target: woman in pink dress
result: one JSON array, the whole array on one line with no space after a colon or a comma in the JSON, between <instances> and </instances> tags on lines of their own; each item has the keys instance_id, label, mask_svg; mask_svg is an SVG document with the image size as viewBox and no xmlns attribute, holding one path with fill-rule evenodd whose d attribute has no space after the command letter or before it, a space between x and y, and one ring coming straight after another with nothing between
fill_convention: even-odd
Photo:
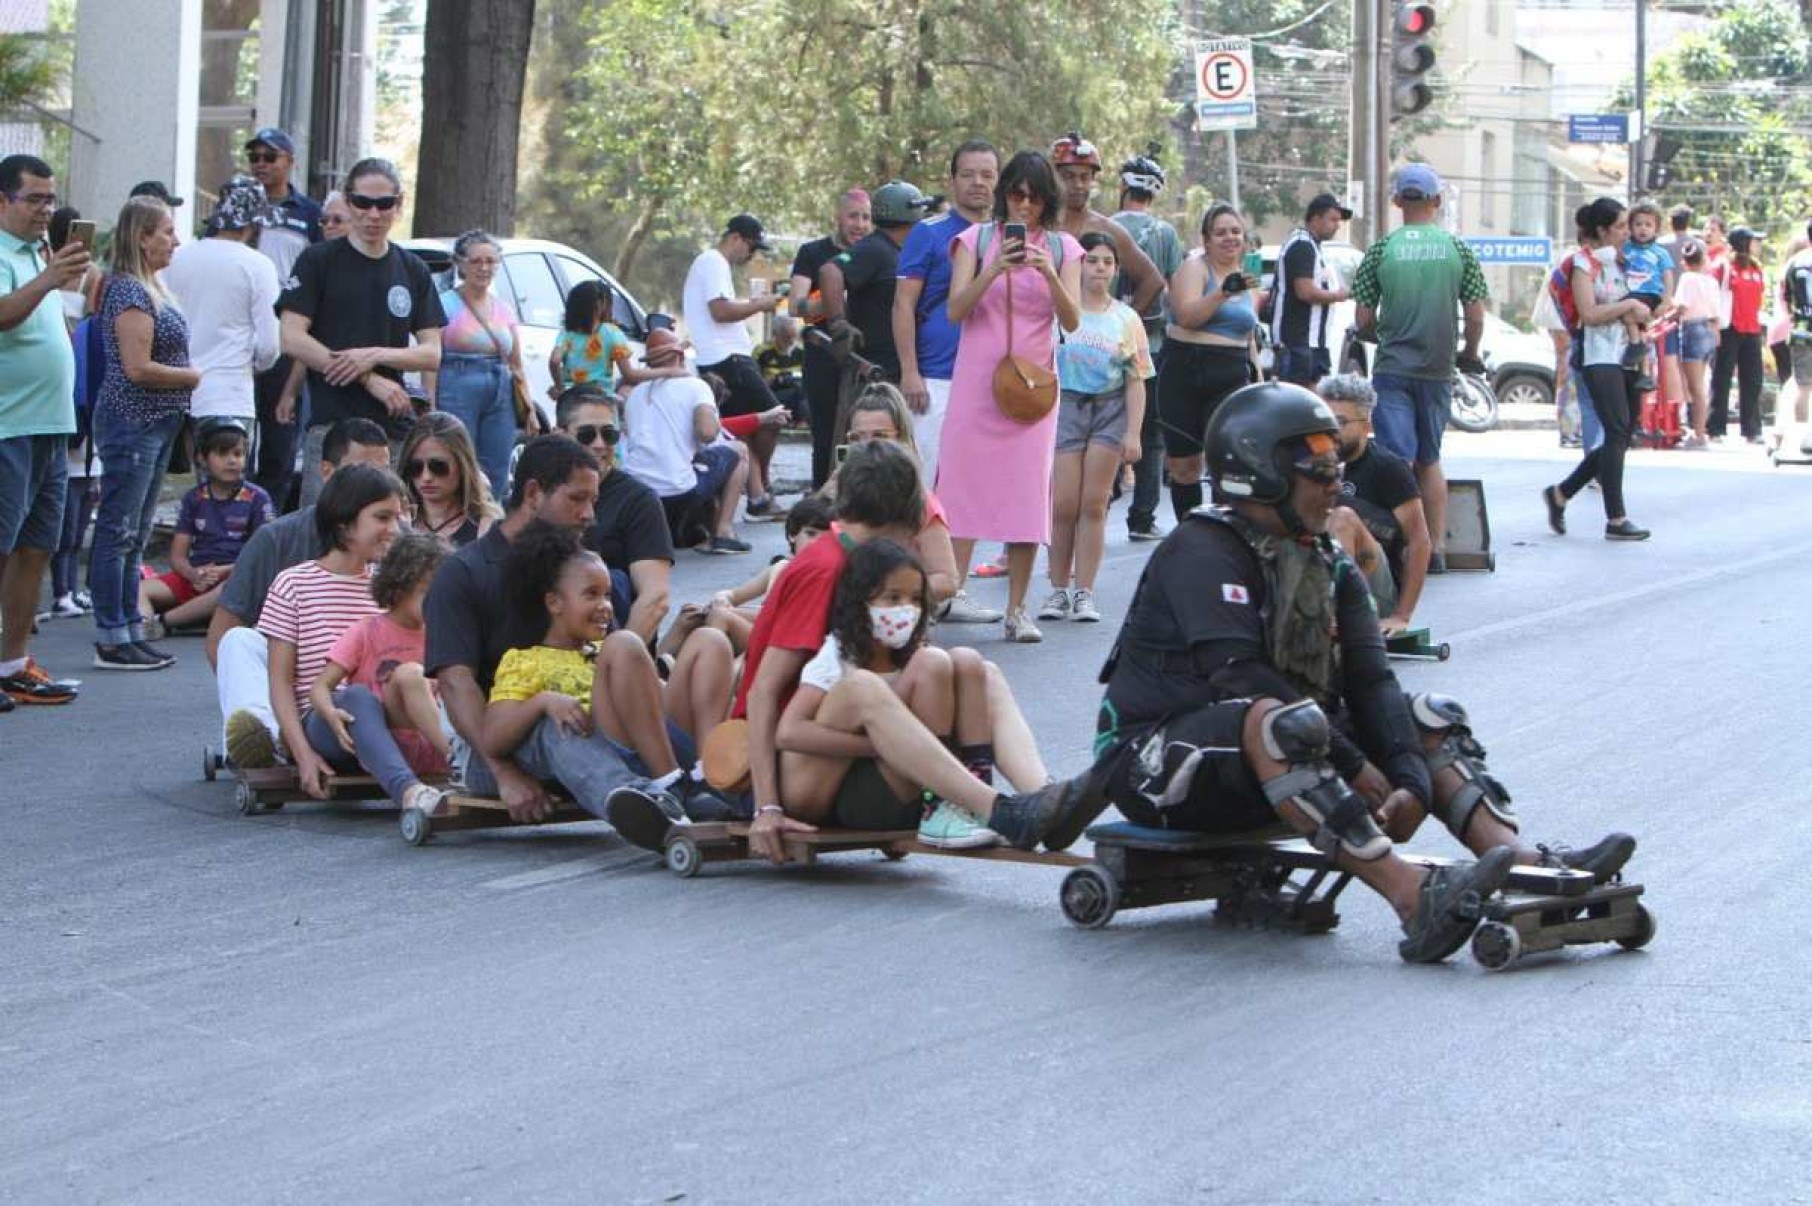
<instances>
[{"instance_id":1,"label":"woman in pink dress","mask_svg":"<svg viewBox=\"0 0 1812 1206\"><path fill-rule=\"evenodd\" d=\"M949 318L962 326L940 456L936 490L947 511L959 573L966 579L976 540L999 540L1007 546L1009 595L1005 626L1008 641L1037 643L1042 637L1026 612L1026 596L1039 545L1048 542L1057 409L1035 424L1022 424L1002 414L992 396L992 378L1008 344L1007 280L1012 277L1012 349L1015 356L1055 371L1056 326L1072 332L1080 325L1081 248L1072 236L1046 227L1059 213L1060 200L1054 168L1042 153L1024 150L1005 165L996 190L993 221L970 228L952 242L953 271L948 306ZM1005 238L1005 224L1024 224L1026 238Z\"/></svg>"}]
</instances>

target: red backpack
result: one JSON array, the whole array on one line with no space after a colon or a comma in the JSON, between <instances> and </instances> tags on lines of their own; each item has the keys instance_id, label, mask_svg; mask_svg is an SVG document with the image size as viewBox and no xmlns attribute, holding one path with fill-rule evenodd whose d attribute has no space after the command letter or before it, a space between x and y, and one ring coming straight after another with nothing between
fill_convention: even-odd
<instances>
[{"instance_id":1,"label":"red backpack","mask_svg":"<svg viewBox=\"0 0 1812 1206\"><path fill-rule=\"evenodd\" d=\"M1551 270L1547 283L1549 296L1567 331L1575 335L1580 331L1578 311L1571 285L1571 270L1578 256L1570 255ZM1594 279L1600 269L1595 256L1582 246L1576 250L1585 253L1591 266L1590 273Z\"/></svg>"}]
</instances>

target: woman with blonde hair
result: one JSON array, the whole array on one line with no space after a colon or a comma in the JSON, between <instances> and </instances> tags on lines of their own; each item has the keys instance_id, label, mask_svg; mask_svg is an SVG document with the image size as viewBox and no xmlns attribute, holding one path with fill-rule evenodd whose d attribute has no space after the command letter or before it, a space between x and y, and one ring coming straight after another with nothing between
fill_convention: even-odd
<instances>
[{"instance_id":1,"label":"woman with blonde hair","mask_svg":"<svg viewBox=\"0 0 1812 1206\"><path fill-rule=\"evenodd\" d=\"M397 464L410 501L413 529L436 535L451 551L461 548L482 536L501 514L477 462L470 436L461 421L449 413L434 411L420 417L401 445Z\"/></svg>"},{"instance_id":2,"label":"woman with blonde hair","mask_svg":"<svg viewBox=\"0 0 1812 1206\"><path fill-rule=\"evenodd\" d=\"M141 560L170 456L202 374L190 365L187 321L159 278L179 243L170 209L159 199L141 196L129 199L121 211L112 238L108 275L102 290L99 320L103 336L104 368L93 417L94 448L103 468L89 579L97 627L95 668L136 671L165 669L176 659L145 642L145 626L138 607Z\"/></svg>"}]
</instances>

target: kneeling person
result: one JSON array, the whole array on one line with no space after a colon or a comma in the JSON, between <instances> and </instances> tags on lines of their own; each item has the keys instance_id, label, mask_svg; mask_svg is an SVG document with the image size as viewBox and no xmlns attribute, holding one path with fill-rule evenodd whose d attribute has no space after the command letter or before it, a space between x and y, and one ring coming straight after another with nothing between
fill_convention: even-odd
<instances>
[{"instance_id":1,"label":"kneeling person","mask_svg":"<svg viewBox=\"0 0 1812 1206\"><path fill-rule=\"evenodd\" d=\"M217 421L204 429L197 442L197 453L206 469L206 482L182 496L170 548L171 570L140 584L140 613L161 615L166 626L179 627L209 622L241 552L258 529L276 518L271 498L263 489L245 480L247 438L243 429L231 423Z\"/></svg>"}]
</instances>

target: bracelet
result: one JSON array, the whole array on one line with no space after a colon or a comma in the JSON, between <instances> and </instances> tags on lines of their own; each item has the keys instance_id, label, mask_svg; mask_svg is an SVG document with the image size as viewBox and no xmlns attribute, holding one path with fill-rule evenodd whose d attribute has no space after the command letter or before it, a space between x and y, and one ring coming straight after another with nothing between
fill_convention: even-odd
<instances>
[{"instance_id":1,"label":"bracelet","mask_svg":"<svg viewBox=\"0 0 1812 1206\"><path fill-rule=\"evenodd\" d=\"M781 805L773 804L769 804L758 807L755 814L757 817L769 813L775 813L784 814L784 810Z\"/></svg>"}]
</instances>

